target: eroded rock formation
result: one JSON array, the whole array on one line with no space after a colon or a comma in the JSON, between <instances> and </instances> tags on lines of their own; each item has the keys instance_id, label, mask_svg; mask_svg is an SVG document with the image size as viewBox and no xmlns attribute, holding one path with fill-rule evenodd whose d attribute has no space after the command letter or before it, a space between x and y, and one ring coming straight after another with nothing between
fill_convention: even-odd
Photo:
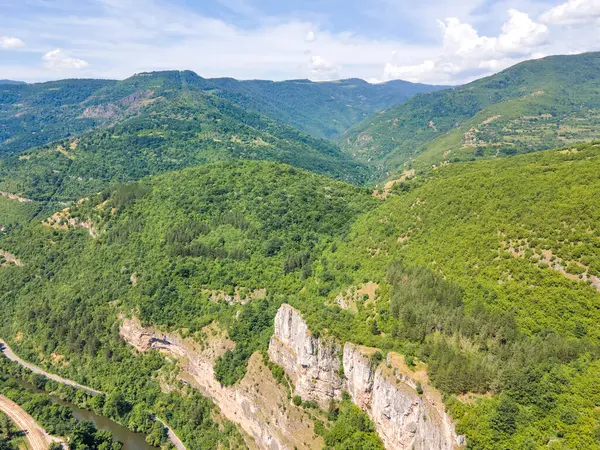
<instances>
[{"instance_id":1,"label":"eroded rock formation","mask_svg":"<svg viewBox=\"0 0 600 450\"><path fill-rule=\"evenodd\" d=\"M439 393L429 386L424 386L422 394L417 393L417 382L408 375L399 355L390 353L386 362L372 358L378 349L362 347L347 342L344 346L342 362L340 359L339 344L314 337L298 312L289 305L282 305L275 319L275 330L270 342L269 355L272 360L283 367L286 372L296 383L295 393L305 400L313 400L324 406L330 398L338 398L342 389L349 392L354 402L371 417L387 449L400 450L410 449L419 450L452 450L465 444L464 438L456 434L452 421L446 413ZM340 365L343 361L343 379Z\"/></svg>"},{"instance_id":2,"label":"eroded rock formation","mask_svg":"<svg viewBox=\"0 0 600 450\"><path fill-rule=\"evenodd\" d=\"M342 380L340 376L340 346L332 342L323 342L312 335L309 331L307 326L295 309L288 305L283 304L276 315L274 326L274 333L271 338L269 348L269 357L275 363L283 367L288 376L294 381L296 394L305 399L310 399L317 402L326 409L331 399L340 400L342 389Z\"/></svg>"},{"instance_id":3,"label":"eroded rock formation","mask_svg":"<svg viewBox=\"0 0 600 450\"><path fill-rule=\"evenodd\" d=\"M330 339L318 338L311 333L298 311L288 305L282 305L276 316L268 353L271 361L281 366L294 383L294 393L306 400L316 401L325 409L332 399L340 400L342 391L347 391L354 402L370 416L386 448L393 450L451 450L465 446L465 438L456 434L454 424L445 411L441 395L425 381L426 373L414 373L406 367L401 355L389 353L386 361L373 357L379 350L346 343L342 350L340 344ZM226 418L238 424L258 447L272 449L292 449L321 448L323 441L314 434L313 424L304 411L292 405L284 387L276 381L258 353L250 359L246 376L233 387L224 387L215 379L213 369L216 358L235 345L225 337L209 333L212 338L200 344L173 333L164 335L149 327L143 327L136 319L124 319L120 332L125 340L142 352L152 348L178 358L183 369L183 379L214 400ZM424 381L421 385L419 375Z\"/></svg>"},{"instance_id":4,"label":"eroded rock formation","mask_svg":"<svg viewBox=\"0 0 600 450\"><path fill-rule=\"evenodd\" d=\"M256 353L251 357L245 377L233 387L224 387L215 379L213 368L216 358L235 345L224 336L213 336L201 345L191 340L182 338L175 333L165 334L141 325L137 319L125 319L120 329L121 338L142 352L152 348L179 359L183 371L182 379L197 388L205 395L213 400L227 419L237 424L251 438L246 440L249 446L275 450L292 449L315 449L322 448L323 442L321 438L315 435L313 422L302 409L292 405L284 387L273 378L270 370L263 363L261 353Z\"/></svg>"}]
</instances>

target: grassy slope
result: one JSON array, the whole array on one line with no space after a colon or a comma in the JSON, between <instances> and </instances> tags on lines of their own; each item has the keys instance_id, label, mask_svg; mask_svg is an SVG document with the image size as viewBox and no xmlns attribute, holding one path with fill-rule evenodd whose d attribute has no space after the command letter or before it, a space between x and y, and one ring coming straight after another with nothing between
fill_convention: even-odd
<instances>
[{"instance_id":1,"label":"grassy slope","mask_svg":"<svg viewBox=\"0 0 600 450\"><path fill-rule=\"evenodd\" d=\"M551 148L577 141L597 139L598 109L600 105L600 86L595 75L600 65L600 53L588 53L574 56L556 56L522 63L490 77L479 80L458 88L416 96L405 103L392 108L363 122L345 134L340 142L346 151L365 160L373 161L387 168L396 168L425 152L420 162L434 164L457 157L461 160L505 154L511 154ZM484 120L500 115L487 125Z\"/></svg>"}]
</instances>

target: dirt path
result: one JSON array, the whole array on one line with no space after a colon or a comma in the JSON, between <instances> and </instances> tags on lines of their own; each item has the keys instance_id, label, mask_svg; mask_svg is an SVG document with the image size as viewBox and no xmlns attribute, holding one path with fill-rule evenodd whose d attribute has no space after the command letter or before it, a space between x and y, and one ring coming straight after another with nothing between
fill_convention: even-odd
<instances>
[{"instance_id":1,"label":"dirt path","mask_svg":"<svg viewBox=\"0 0 600 450\"><path fill-rule=\"evenodd\" d=\"M3 347L2 351L7 358L18 363L32 371L34 373L40 374L59 383L68 385L94 395L103 394L102 392L79 384L75 382L47 372L41 368L25 361L18 357L6 343L4 340L0 339L0 347Z\"/></svg>"},{"instance_id":2,"label":"dirt path","mask_svg":"<svg viewBox=\"0 0 600 450\"><path fill-rule=\"evenodd\" d=\"M12 350L4 340L0 339L0 351L9 359L29 369L34 373L40 374L59 383L68 385L77 388L94 395L104 395L103 392L81 385L71 380L65 379L57 375L49 373L37 366L23 360L12 351ZM172 429L163 421L157 418L167 430L169 439L178 450L186 450L185 446ZM34 446L32 450L38 450Z\"/></svg>"},{"instance_id":3,"label":"dirt path","mask_svg":"<svg viewBox=\"0 0 600 450\"><path fill-rule=\"evenodd\" d=\"M42 428L37 424L33 418L23 410L20 406L1 394L0 397L0 408L16 425L19 429L24 431L31 450L47 450L52 441L63 442L59 439L51 436Z\"/></svg>"},{"instance_id":4,"label":"dirt path","mask_svg":"<svg viewBox=\"0 0 600 450\"><path fill-rule=\"evenodd\" d=\"M0 196L23 203L33 202L31 201L33 200L26 198L14 194L6 192L1 192L0 190Z\"/></svg>"}]
</instances>

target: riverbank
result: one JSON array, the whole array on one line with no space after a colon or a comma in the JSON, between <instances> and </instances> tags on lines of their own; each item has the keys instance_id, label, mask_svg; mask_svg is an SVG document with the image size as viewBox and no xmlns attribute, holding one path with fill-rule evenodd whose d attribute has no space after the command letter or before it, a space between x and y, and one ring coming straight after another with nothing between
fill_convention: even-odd
<instances>
[{"instance_id":1,"label":"riverbank","mask_svg":"<svg viewBox=\"0 0 600 450\"><path fill-rule=\"evenodd\" d=\"M3 339L0 339L0 351L9 359L30 370L31 372L42 375L56 382L70 386L77 389L80 389L92 395L106 395L104 392L82 385L71 380L66 379L55 374L49 373L40 367L25 361L17 355ZM168 438L177 450L187 450L181 439L176 434L163 420L156 418L165 428L167 430ZM38 450L34 448L33 450Z\"/></svg>"},{"instance_id":2,"label":"riverbank","mask_svg":"<svg viewBox=\"0 0 600 450\"><path fill-rule=\"evenodd\" d=\"M41 368L25 361L15 354L10 347L4 340L0 339L0 347L3 354L9 359L20 364L34 373L42 375L50 379L62 384L68 385L75 388L80 389L90 394L94 395L105 394L102 392L91 388L87 386L82 385L75 382L47 372Z\"/></svg>"}]
</instances>

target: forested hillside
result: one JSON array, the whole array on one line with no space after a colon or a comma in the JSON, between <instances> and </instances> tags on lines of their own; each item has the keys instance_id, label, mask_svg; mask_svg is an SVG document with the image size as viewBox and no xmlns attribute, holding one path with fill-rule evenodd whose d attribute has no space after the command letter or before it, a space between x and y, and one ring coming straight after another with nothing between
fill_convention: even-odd
<instances>
[{"instance_id":1,"label":"forested hillside","mask_svg":"<svg viewBox=\"0 0 600 450\"><path fill-rule=\"evenodd\" d=\"M179 72L176 80L162 81L164 92L136 114L109 127L91 131L80 136L56 142L16 155L0 159L0 189L37 200L75 200L103 189L107 184L135 180L145 176L212 162L235 159L256 159L282 162L357 184L363 184L373 176L371 169L351 159L330 142L315 138L253 112L244 110L225 100L197 92L168 90L169 82L179 83ZM140 86L128 87L137 91Z\"/></svg>"},{"instance_id":2,"label":"forested hillside","mask_svg":"<svg viewBox=\"0 0 600 450\"><path fill-rule=\"evenodd\" d=\"M0 156L19 152L58 139L83 132L101 123L100 117L81 117L86 107L85 103L100 89L115 83L111 81L101 80L65 80L61 81L35 84L0 84Z\"/></svg>"},{"instance_id":3,"label":"forested hillside","mask_svg":"<svg viewBox=\"0 0 600 450\"><path fill-rule=\"evenodd\" d=\"M491 77L446 90L398 81L375 86L355 79L330 82L205 79L189 71L144 72L122 81L70 80L37 84L0 84L0 335L25 359L108 395L95 397L31 374L0 357L0 389L53 429L96 442L88 448L120 448L108 435L75 422L66 409L52 408L42 391L55 393L146 435L156 445L165 445L164 429L152 416L164 417L190 449L242 447L248 437L233 424L235 413L208 399L183 376L187 367L123 335L124 322L136 323L140 333L176 353L187 345L185 356L211 354L195 366L221 389L243 385L244 376L265 372L279 393L276 415L261 418L271 427L298 413L298 422L309 438L334 450L379 448L386 440L377 420L346 385L344 343L356 344L364 385L381 369L412 395L440 408L423 418L452 416L443 429L474 450L600 448L600 234L600 132L600 52L524 62ZM303 366L302 357L329 358L332 395L323 402L295 395L292 376L269 357L276 312L285 302L292 311L301 343L314 346L297 352L283 338L273 342ZM382 192L366 188L400 168L412 169ZM267 397L252 379L244 388ZM41 391L34 395L21 383L32 383ZM377 113L331 142L367 115ZM397 374L404 369L414 386ZM253 360L267 372L252 371ZM402 361L392 367L391 352ZM8 429L0 415L0 431Z\"/></svg>"},{"instance_id":4,"label":"forested hillside","mask_svg":"<svg viewBox=\"0 0 600 450\"><path fill-rule=\"evenodd\" d=\"M240 81L233 79L205 79L190 71L168 71L138 74L122 81L104 80L65 80L53 82L28 84L0 80L0 155L16 153L60 139L78 135L101 125L111 125L122 119L136 114L157 99L170 98L177 92L192 92L209 94L229 101L249 111L255 111L283 124L291 125L316 137L332 138L372 114L403 101L415 94L444 88L400 81L374 85L361 80L343 80L338 82L316 83L305 80L276 82L256 80Z\"/></svg>"},{"instance_id":5,"label":"forested hillside","mask_svg":"<svg viewBox=\"0 0 600 450\"><path fill-rule=\"evenodd\" d=\"M146 322L169 329L185 328L190 336L202 341L206 326L215 320L238 345L219 362L216 375L227 385L243 377L247 360L254 351L266 349L275 311L288 295L298 292L322 251L338 238L345 236L356 217L377 204L368 191L281 164L248 161L219 163L167 174L108 190L60 213L65 220L17 226L0 238L0 248L19 259L19 265L8 262L0 266L1 335L11 342L23 357L42 364L55 371L119 397L123 406L108 416L127 424L136 411L162 411L192 449L223 443L227 448L236 435L230 428L218 435L209 402L200 397L159 394L161 380L169 379L170 368L157 353L136 358L118 336L118 315L134 312ZM61 355L61 364L55 364L49 354ZM195 412L206 419L194 419Z\"/></svg>"},{"instance_id":6,"label":"forested hillside","mask_svg":"<svg viewBox=\"0 0 600 450\"><path fill-rule=\"evenodd\" d=\"M597 74L600 63L600 52L566 56L555 56L524 62L492 76L460 87L433 93L417 95L406 102L368 119L347 132L340 140L343 149L357 158L375 163L385 169L393 169L416 159L416 164L422 167L443 162L511 155L593 140L600 137L597 131L600 103L600 85Z\"/></svg>"},{"instance_id":7,"label":"forested hillside","mask_svg":"<svg viewBox=\"0 0 600 450\"><path fill-rule=\"evenodd\" d=\"M430 179L417 179L397 186L394 194L376 209L361 216L353 226L349 239L312 266L315 278L295 303L310 317L315 329L327 329L335 335L384 349L399 348L412 359L427 361L432 382L448 395L446 402L469 441L469 448L596 448L600 447L597 380L600 375L599 319L599 202L600 146L594 144L497 160L454 165L436 170ZM335 305L340 293L358 290L369 281L379 285L376 295L346 295L348 311L332 306L324 310L322 302Z\"/></svg>"},{"instance_id":8,"label":"forested hillside","mask_svg":"<svg viewBox=\"0 0 600 450\"><path fill-rule=\"evenodd\" d=\"M335 138L352 126L373 114L400 103L417 94L448 88L444 86L433 86L397 80L379 84L371 84L359 79L352 79L329 82L312 82L308 80L293 80L278 82L255 80L242 81L231 79L199 79L195 77L190 83L199 85L203 88L242 107L257 111L269 117L283 122L315 136L330 139Z\"/></svg>"},{"instance_id":9,"label":"forested hillside","mask_svg":"<svg viewBox=\"0 0 600 450\"><path fill-rule=\"evenodd\" d=\"M266 349L276 308L285 301L301 309L314 331L405 354L408 365L428 364L431 382L446 394L446 404L472 448L597 448L600 423L597 407L600 402L595 385L600 373L598 338L599 267L598 248L600 146L588 145L496 160L453 165L397 186L386 201L372 199L368 192L287 166L260 162L228 162L172 173L111 189L62 213L76 220L65 227L52 222L19 227L0 239L0 248L17 256L23 265L6 264L0 271L4 309L2 333L32 361L53 352L81 362L52 369L106 390L119 386L129 402L138 402L141 394L131 380L149 379L158 365L145 368L129 356L114 332L118 313L133 311L146 322L169 329L181 329L202 342L203 328L215 320L237 344L216 363L216 376L226 385L242 378L247 358L255 350ZM41 362L52 367L47 355Z\"/></svg>"}]
</instances>

